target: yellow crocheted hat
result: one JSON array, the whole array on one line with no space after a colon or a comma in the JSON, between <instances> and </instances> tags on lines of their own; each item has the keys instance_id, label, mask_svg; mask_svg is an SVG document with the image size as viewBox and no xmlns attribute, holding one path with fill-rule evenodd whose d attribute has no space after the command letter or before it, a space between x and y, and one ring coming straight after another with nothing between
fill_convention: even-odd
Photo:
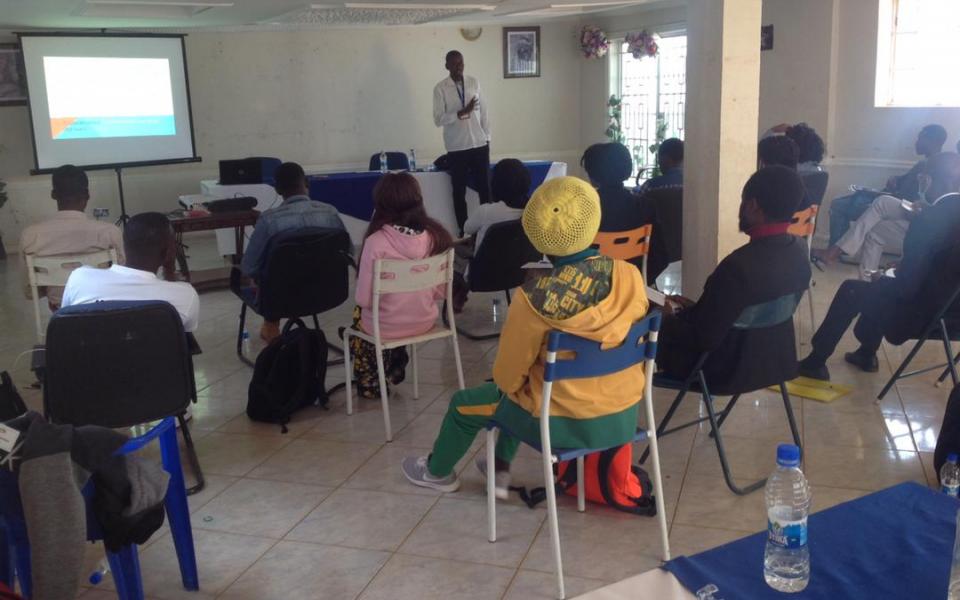
<instances>
[{"instance_id":1,"label":"yellow crocheted hat","mask_svg":"<svg viewBox=\"0 0 960 600\"><path fill-rule=\"evenodd\" d=\"M525 208L522 218L522 224L526 235L537 250L549 256L568 256L586 249L592 244L599 228L601 213L598 193L590 184L576 177L566 176L552 179L542 184L535 192Z\"/></svg>"}]
</instances>

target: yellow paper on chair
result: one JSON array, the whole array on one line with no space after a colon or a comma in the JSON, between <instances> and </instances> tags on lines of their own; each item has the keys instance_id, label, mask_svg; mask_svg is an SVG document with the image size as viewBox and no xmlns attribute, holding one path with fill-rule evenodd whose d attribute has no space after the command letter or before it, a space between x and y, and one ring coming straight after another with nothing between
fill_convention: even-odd
<instances>
[{"instance_id":1,"label":"yellow paper on chair","mask_svg":"<svg viewBox=\"0 0 960 600\"><path fill-rule=\"evenodd\" d=\"M821 380L814 379L801 376L786 383L787 390L790 395L796 396L821 402L828 403L833 401L851 392L854 388ZM779 391L779 386L772 386L767 389L774 391Z\"/></svg>"}]
</instances>

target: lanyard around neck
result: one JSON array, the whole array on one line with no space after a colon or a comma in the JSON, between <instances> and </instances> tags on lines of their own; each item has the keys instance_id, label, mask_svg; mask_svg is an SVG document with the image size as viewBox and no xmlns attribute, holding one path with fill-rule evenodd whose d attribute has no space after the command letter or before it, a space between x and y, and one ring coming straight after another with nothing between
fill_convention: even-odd
<instances>
[{"instance_id":1,"label":"lanyard around neck","mask_svg":"<svg viewBox=\"0 0 960 600\"><path fill-rule=\"evenodd\" d=\"M465 79L461 79L461 81L459 84L454 80L456 90L459 98L461 101L462 108L465 108Z\"/></svg>"}]
</instances>

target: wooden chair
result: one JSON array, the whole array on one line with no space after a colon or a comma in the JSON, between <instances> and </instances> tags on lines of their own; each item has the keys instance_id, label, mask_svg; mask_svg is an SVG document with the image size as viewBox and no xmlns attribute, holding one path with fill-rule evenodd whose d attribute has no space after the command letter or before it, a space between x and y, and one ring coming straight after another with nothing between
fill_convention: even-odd
<instances>
[{"instance_id":1,"label":"wooden chair","mask_svg":"<svg viewBox=\"0 0 960 600\"><path fill-rule=\"evenodd\" d=\"M816 228L817 217L820 205L812 204L808 208L795 213L787 232L792 235L806 239L808 250L808 258L812 248L812 241ZM815 286L815 281L812 278L806 295L808 302L811 324L811 340L816 327L812 294L812 290ZM797 337L798 341L802 338L799 334Z\"/></svg>"},{"instance_id":2,"label":"wooden chair","mask_svg":"<svg viewBox=\"0 0 960 600\"><path fill-rule=\"evenodd\" d=\"M597 232L593 245L601 255L616 259L631 261L642 258L641 273L646 280L647 266L647 260L650 248L650 244L653 228L652 224L647 224L629 231L610 232Z\"/></svg>"}]
</instances>

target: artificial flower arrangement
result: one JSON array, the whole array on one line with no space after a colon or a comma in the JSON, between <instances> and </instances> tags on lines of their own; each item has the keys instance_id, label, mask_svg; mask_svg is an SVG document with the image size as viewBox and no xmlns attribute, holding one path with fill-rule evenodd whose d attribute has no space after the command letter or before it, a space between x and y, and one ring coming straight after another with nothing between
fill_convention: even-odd
<instances>
[{"instance_id":1,"label":"artificial flower arrangement","mask_svg":"<svg viewBox=\"0 0 960 600\"><path fill-rule=\"evenodd\" d=\"M589 25L583 27L581 31L580 40L581 50L585 58L601 58L607 54L609 47L609 41L605 33L598 27Z\"/></svg>"},{"instance_id":2,"label":"artificial flower arrangement","mask_svg":"<svg viewBox=\"0 0 960 600\"><path fill-rule=\"evenodd\" d=\"M640 32L628 33L625 37L625 41L628 45L628 50L636 60L646 57L654 57L658 55L659 49L657 42L657 36L644 29Z\"/></svg>"}]
</instances>

